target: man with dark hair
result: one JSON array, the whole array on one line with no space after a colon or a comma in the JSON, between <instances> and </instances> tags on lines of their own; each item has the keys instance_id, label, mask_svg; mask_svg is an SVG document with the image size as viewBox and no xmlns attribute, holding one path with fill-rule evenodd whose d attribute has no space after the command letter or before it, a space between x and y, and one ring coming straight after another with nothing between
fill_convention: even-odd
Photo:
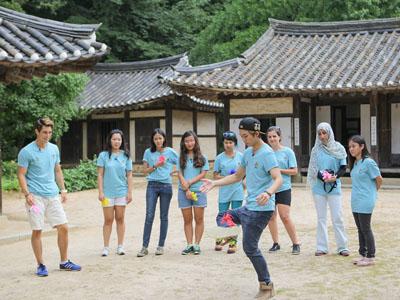
<instances>
[{"instance_id":1,"label":"man with dark hair","mask_svg":"<svg viewBox=\"0 0 400 300\"><path fill-rule=\"evenodd\" d=\"M234 174L215 181L203 179L204 184L201 188L201 192L207 192L216 186L221 186L228 185L241 180L246 174L246 184L248 193L246 205L236 209L230 210L224 213L219 213L217 217L217 223L221 226L231 226L229 223L241 224L243 233L243 248L246 254L252 263L257 273L259 284L259 292L256 297L261 297L270 298L274 296L274 287L269 275L267 264L258 246L258 243L262 233L272 216L275 209L275 193L282 184L282 179L276 158L272 149L261 140L261 125L260 121L252 117L248 117L241 120L239 127L240 136L248 148L244 151L240 167Z\"/></svg>"},{"instance_id":2,"label":"man with dark hair","mask_svg":"<svg viewBox=\"0 0 400 300\"><path fill-rule=\"evenodd\" d=\"M51 119L47 118L39 118L35 125L36 140L24 147L18 154L18 178L20 187L25 197L26 202L25 204L29 220L32 229L31 244L38 264L36 275L41 276L48 276L48 271L45 265L43 264L41 234L44 226L44 220L45 216L52 227L57 229L58 233L58 244L61 260L59 267L61 270L76 271L80 271L81 267L68 260L67 252L68 246L68 232L67 219L61 203L67 201L67 190L65 189L64 180L60 164L60 157L58 147L50 142L54 125ZM61 191L61 202L59 195Z\"/></svg>"}]
</instances>

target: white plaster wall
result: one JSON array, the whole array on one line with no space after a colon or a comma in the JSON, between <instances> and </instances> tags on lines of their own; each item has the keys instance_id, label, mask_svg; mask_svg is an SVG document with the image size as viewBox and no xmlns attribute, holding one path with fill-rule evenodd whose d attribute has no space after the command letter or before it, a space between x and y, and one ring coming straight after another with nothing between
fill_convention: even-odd
<instances>
[{"instance_id":1,"label":"white plaster wall","mask_svg":"<svg viewBox=\"0 0 400 300\"><path fill-rule=\"evenodd\" d=\"M173 134L175 135L182 134L186 131L189 130L193 130L193 115L192 111L173 110L172 113L172 120Z\"/></svg>"},{"instance_id":2,"label":"white plaster wall","mask_svg":"<svg viewBox=\"0 0 400 300\"><path fill-rule=\"evenodd\" d=\"M165 119L160 119L160 129L162 129L165 133L166 131Z\"/></svg>"},{"instance_id":3,"label":"white plaster wall","mask_svg":"<svg viewBox=\"0 0 400 300\"><path fill-rule=\"evenodd\" d=\"M276 125L280 127L282 132L282 139L281 143L285 146L292 148L293 147L292 142L292 135L293 137L292 128L293 128L292 123L292 118L290 117L286 117L282 118L276 118Z\"/></svg>"},{"instance_id":4,"label":"white plaster wall","mask_svg":"<svg viewBox=\"0 0 400 300\"><path fill-rule=\"evenodd\" d=\"M154 117L164 117L165 115L165 110L141 110L137 111L130 111L130 118L137 118Z\"/></svg>"},{"instance_id":5,"label":"white plaster wall","mask_svg":"<svg viewBox=\"0 0 400 300\"><path fill-rule=\"evenodd\" d=\"M319 123L324 122L328 122L330 125L331 121L331 107L329 106L317 106L316 109L316 125L317 127Z\"/></svg>"},{"instance_id":6,"label":"white plaster wall","mask_svg":"<svg viewBox=\"0 0 400 300\"><path fill-rule=\"evenodd\" d=\"M370 114L370 104L361 104L360 107L360 119L361 133L360 133L365 139L367 146L368 149L371 150L371 133Z\"/></svg>"},{"instance_id":7,"label":"white plaster wall","mask_svg":"<svg viewBox=\"0 0 400 300\"><path fill-rule=\"evenodd\" d=\"M216 143L216 138L214 137L199 137L199 141L202 153L206 156L208 160L215 160L216 154L216 148L217 150Z\"/></svg>"},{"instance_id":8,"label":"white plaster wall","mask_svg":"<svg viewBox=\"0 0 400 300\"><path fill-rule=\"evenodd\" d=\"M238 141L238 145L237 149L242 152L245 150L245 145L242 140L240 136L238 127L241 120L241 118L237 118L239 119L230 119L230 130L236 133ZM220 142L222 142L221 140Z\"/></svg>"},{"instance_id":9,"label":"white plaster wall","mask_svg":"<svg viewBox=\"0 0 400 300\"><path fill-rule=\"evenodd\" d=\"M216 118L215 113L211 113L199 112L197 114L197 133L200 135L215 135L216 133Z\"/></svg>"},{"instance_id":10,"label":"white plaster wall","mask_svg":"<svg viewBox=\"0 0 400 300\"><path fill-rule=\"evenodd\" d=\"M230 115L253 115L270 114L274 114L293 113L293 102L292 97L282 97L278 98L269 98L247 99L230 99Z\"/></svg>"},{"instance_id":11,"label":"white plaster wall","mask_svg":"<svg viewBox=\"0 0 400 300\"><path fill-rule=\"evenodd\" d=\"M400 103L392 103L391 106L391 149L393 154L400 154Z\"/></svg>"},{"instance_id":12,"label":"white plaster wall","mask_svg":"<svg viewBox=\"0 0 400 300\"><path fill-rule=\"evenodd\" d=\"M178 154L179 156L180 150L180 144L181 138L179 137L173 137L173 142L172 147Z\"/></svg>"}]
</instances>

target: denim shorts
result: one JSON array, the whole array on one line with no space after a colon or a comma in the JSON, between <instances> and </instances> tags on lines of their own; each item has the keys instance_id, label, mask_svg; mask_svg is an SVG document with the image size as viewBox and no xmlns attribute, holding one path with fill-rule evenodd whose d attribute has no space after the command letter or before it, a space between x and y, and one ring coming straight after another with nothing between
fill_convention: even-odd
<instances>
[{"instance_id":1,"label":"denim shorts","mask_svg":"<svg viewBox=\"0 0 400 300\"><path fill-rule=\"evenodd\" d=\"M196 192L198 200L196 201L190 200L186 198L186 192L180 189L178 189L178 204L181 209L192 207L207 207L207 196L205 193L197 192Z\"/></svg>"}]
</instances>

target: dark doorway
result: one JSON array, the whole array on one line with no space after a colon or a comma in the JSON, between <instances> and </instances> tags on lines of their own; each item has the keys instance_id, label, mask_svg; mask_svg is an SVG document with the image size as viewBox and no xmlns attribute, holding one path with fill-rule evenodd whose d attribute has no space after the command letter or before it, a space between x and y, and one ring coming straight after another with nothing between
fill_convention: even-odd
<instances>
[{"instance_id":1,"label":"dark doorway","mask_svg":"<svg viewBox=\"0 0 400 300\"><path fill-rule=\"evenodd\" d=\"M160 118L144 118L142 119L136 119L135 122L135 162L142 162L143 158L144 151L150 147L150 139L153 132L155 128L160 128Z\"/></svg>"},{"instance_id":2,"label":"dark doorway","mask_svg":"<svg viewBox=\"0 0 400 300\"><path fill-rule=\"evenodd\" d=\"M266 133L269 127L271 126L275 126L276 124L276 119L274 118L267 118L263 117L265 118L259 118L259 119L261 123L261 131L265 133ZM267 143L267 136L265 135L260 135L262 136L262 140L266 143Z\"/></svg>"},{"instance_id":3,"label":"dark doorway","mask_svg":"<svg viewBox=\"0 0 400 300\"><path fill-rule=\"evenodd\" d=\"M361 130L360 125L360 105L356 104L350 104L345 106L332 106L332 128L334 132L336 141L340 142L344 146L347 148L348 140L352 135L360 134Z\"/></svg>"},{"instance_id":4,"label":"dark doorway","mask_svg":"<svg viewBox=\"0 0 400 300\"><path fill-rule=\"evenodd\" d=\"M67 132L62 135L61 142L61 164L73 164L78 163L82 157L82 142L83 144L82 135L82 122L78 121L73 121L68 124L69 128Z\"/></svg>"}]
</instances>

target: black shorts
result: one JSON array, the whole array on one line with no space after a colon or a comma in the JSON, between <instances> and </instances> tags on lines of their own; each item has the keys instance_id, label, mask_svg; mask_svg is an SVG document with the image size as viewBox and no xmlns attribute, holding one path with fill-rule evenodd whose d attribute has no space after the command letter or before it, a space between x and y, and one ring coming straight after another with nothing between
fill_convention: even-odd
<instances>
[{"instance_id":1,"label":"black shorts","mask_svg":"<svg viewBox=\"0 0 400 300\"><path fill-rule=\"evenodd\" d=\"M290 206L291 204L291 189L283 191L279 192L278 191L275 195L275 204L281 204Z\"/></svg>"}]
</instances>

